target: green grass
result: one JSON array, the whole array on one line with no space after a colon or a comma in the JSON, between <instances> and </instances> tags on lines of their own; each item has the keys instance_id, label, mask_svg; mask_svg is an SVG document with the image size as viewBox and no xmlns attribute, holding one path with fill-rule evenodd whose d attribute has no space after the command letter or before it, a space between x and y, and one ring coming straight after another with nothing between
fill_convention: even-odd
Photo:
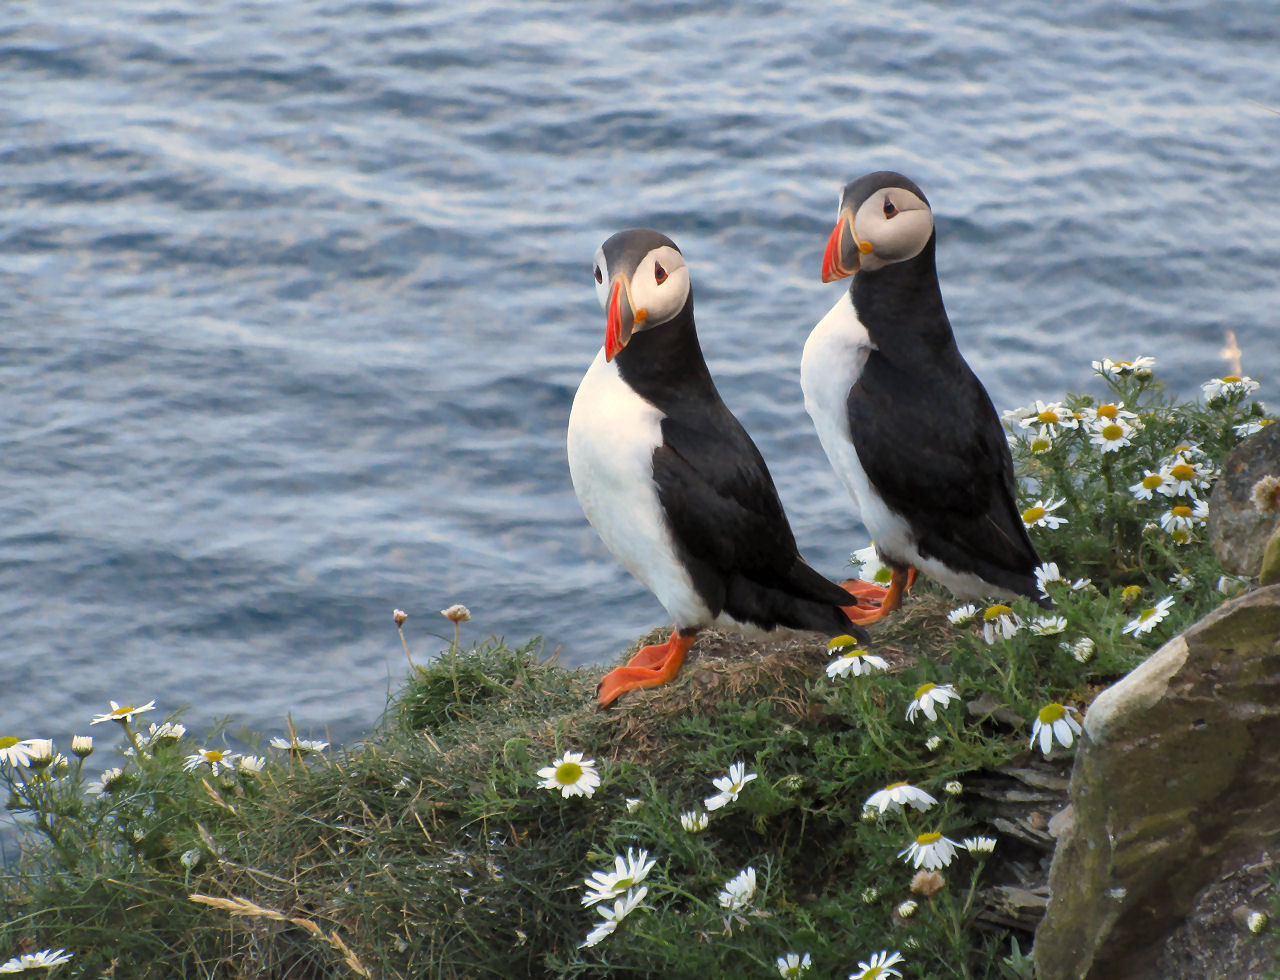
<instances>
[{"instance_id":1,"label":"green grass","mask_svg":"<svg viewBox=\"0 0 1280 980\"><path fill-rule=\"evenodd\" d=\"M1003 867L1039 858L1003 836L989 860L961 851L944 871L945 887L930 897L910 891L913 872L898 854L919 834L938 830L954 840L992 832L990 803L946 787L1027 757L1031 722L1050 701L1085 710L1094 693L1223 600L1218 569L1198 523L1178 539L1159 524L1171 500L1136 501L1128 487L1185 442L1199 443L1205 467L1215 468L1239 438L1233 429L1261 412L1241 394L1207 404L1170 405L1150 380L1133 373L1116 379L1108 397L1122 398L1144 423L1124 452L1102 454L1077 427L1034 447L1035 431L1013 428L1024 505L1061 498L1066 527L1032 529L1042 555L1091 585L1050 584L1063 631L1042 637L1026 627L1049 614L1023 599L1009 604L1025 625L1012 638L984 641L981 609L968 625L947 621L955 602L922 580L901 612L876 628L873 647L893 668L870 676L827 678L825 642L804 635L767 643L713 636L702 639L677 681L627 696L608 712L594 706L600 668L565 669L544 660L537 642L514 648L493 640L450 652L411 673L368 738L337 753L302 754L269 750L262 772L184 770L183 759L212 740L151 745L137 737L148 715L100 735L98 752L134 749L118 760L126 776L101 795L87 794L76 761L36 768L0 763L27 835L23 856L0 877L0 958L54 946L75 954L61 976L189 978L778 976L775 959L786 952L811 953L814 977L845 976L878 950L903 951L905 976L1024 977L1030 937L975 927L979 889ZM655 858L644 902L595 948L579 948L599 914L582 906L583 879L632 847ZM598 765L602 786L588 799L542 789L536 771L567 750L582 751ZM739 761L758 776L699 833L686 833L678 818L716 792L711 781ZM932 810L865 819L868 795L901 779L926 789L940 801ZM925 682L954 685L960 695L933 722L908 722L905 708ZM748 866L756 870L759 888L749 909L729 915L716 900L726 881ZM1137 637L1123 627L1166 595L1175 599L1167 619ZM1066 405L1085 414L1098 400L1072 395ZM1093 640L1091 657L1074 656L1072 644ZM896 910L910 898L918 907L906 919Z\"/></svg>"}]
</instances>

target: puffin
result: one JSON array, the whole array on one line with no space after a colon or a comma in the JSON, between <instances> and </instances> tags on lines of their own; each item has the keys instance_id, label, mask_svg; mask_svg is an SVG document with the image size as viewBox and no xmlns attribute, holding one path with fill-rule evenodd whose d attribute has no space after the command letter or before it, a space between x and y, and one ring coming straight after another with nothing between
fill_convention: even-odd
<instances>
[{"instance_id":1,"label":"puffin","mask_svg":"<svg viewBox=\"0 0 1280 980\"><path fill-rule=\"evenodd\" d=\"M1005 433L987 392L958 350L944 304L935 263L936 232L929 202L917 184L900 173L881 170L846 184L823 258L822 281L827 283L853 276L850 287L810 333L802 353L801 380L805 404L830 463L851 496L882 562L892 571L889 586L845 582L864 602L849 612L858 623L874 622L898 607L919 571L927 574L964 600L1024 595L1039 599L1034 572L1040 561L1017 506L1012 461Z\"/></svg>"},{"instance_id":2,"label":"puffin","mask_svg":"<svg viewBox=\"0 0 1280 980\"><path fill-rule=\"evenodd\" d=\"M868 640L866 631L852 622L844 608L858 604L848 591L817 572L802 559L766 463L747 432L722 401L704 358L696 331L689 269L675 241L652 229L629 229L611 236L595 252L593 270L597 296L606 313L605 340L576 391L568 422L567 453L572 485L587 519L615 558L653 593L674 623L667 642L646 646L603 678L597 692L601 708L631 689L660 685L675 677L700 631L711 627L763 631L784 627Z\"/></svg>"}]
</instances>

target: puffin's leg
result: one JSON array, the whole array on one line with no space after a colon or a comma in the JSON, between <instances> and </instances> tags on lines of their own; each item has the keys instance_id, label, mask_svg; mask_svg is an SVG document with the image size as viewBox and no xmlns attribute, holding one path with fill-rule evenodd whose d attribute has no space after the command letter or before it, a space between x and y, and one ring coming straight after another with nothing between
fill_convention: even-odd
<instances>
[{"instance_id":1,"label":"puffin's leg","mask_svg":"<svg viewBox=\"0 0 1280 980\"><path fill-rule=\"evenodd\" d=\"M685 656L696 640L697 631L683 632L674 628L665 644L648 646L639 651L626 666L615 668L602 679L597 690L598 702L601 707L607 706L622 694L635 688L656 686L673 679L680 670Z\"/></svg>"},{"instance_id":2,"label":"puffin's leg","mask_svg":"<svg viewBox=\"0 0 1280 980\"><path fill-rule=\"evenodd\" d=\"M842 608L851 621L860 625L880 620L900 606L903 593L913 585L916 577L916 570L912 568L906 570L894 568L892 572L890 585L887 589L857 580L850 580L840 584L858 599L858 604ZM879 606L872 605L867 602L879 597Z\"/></svg>"}]
</instances>

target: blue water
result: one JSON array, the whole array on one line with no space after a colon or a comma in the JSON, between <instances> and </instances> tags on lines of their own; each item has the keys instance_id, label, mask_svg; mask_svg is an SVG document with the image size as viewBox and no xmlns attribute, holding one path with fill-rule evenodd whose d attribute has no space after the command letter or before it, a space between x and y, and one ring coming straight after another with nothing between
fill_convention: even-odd
<instances>
[{"instance_id":1,"label":"blue water","mask_svg":"<svg viewBox=\"0 0 1280 980\"><path fill-rule=\"evenodd\" d=\"M1001 409L1088 386L1090 359L1154 354L1172 391L1186 396L1227 366L1218 352L1232 329L1264 398L1277 396L1280 223L1280 98L1280 19L1272 2L1004 4L1000 13L949 3L783 3L397 2L221 3L10 2L0 14L0 288L0 734L68 736L111 699L182 706L196 731L223 717L274 735L290 712L303 734L349 741L371 726L405 665L390 611L404 607L416 658L429 659L450 629L437 610L464 601L476 615L463 638L540 636L570 664L608 659L664 613L609 557L582 518L567 478L563 435L574 388L604 336L589 269L596 245L622 226L653 225L676 238L692 266L701 338L724 394L767 456L805 554L832 576L864 537L823 457L800 399L797 362L808 330L840 293L817 279L840 185L869 169L900 168L923 185L938 215L940 276L960 343Z\"/></svg>"}]
</instances>

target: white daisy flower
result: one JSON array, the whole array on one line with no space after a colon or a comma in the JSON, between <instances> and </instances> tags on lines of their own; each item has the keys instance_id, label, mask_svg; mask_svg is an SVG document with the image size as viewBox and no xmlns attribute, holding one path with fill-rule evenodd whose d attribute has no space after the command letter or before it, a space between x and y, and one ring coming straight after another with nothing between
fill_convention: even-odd
<instances>
[{"instance_id":1,"label":"white daisy flower","mask_svg":"<svg viewBox=\"0 0 1280 980\"><path fill-rule=\"evenodd\" d=\"M718 900L721 907L733 912L744 910L752 904L756 890L756 873L754 867L748 866L737 875L725 883L724 888L718 893Z\"/></svg>"},{"instance_id":2,"label":"white daisy flower","mask_svg":"<svg viewBox=\"0 0 1280 980\"><path fill-rule=\"evenodd\" d=\"M836 659L826 666L827 676L833 679L838 676L861 675L870 673L876 670L887 670L889 665L883 658L858 647L855 639L847 634L833 638L828 645L828 652L836 655Z\"/></svg>"},{"instance_id":3,"label":"white daisy flower","mask_svg":"<svg viewBox=\"0 0 1280 980\"><path fill-rule=\"evenodd\" d=\"M1173 597L1166 597L1157 602L1155 606L1142 610L1137 617L1125 625L1122 629L1122 633L1130 633L1136 637L1151 630L1166 618L1174 602Z\"/></svg>"},{"instance_id":4,"label":"white daisy flower","mask_svg":"<svg viewBox=\"0 0 1280 980\"><path fill-rule=\"evenodd\" d=\"M647 894L647 885L631 890L615 901L612 907L602 907L598 909L602 917L578 948L588 948L596 945L609 935L614 932L621 921L639 906Z\"/></svg>"},{"instance_id":5,"label":"white daisy flower","mask_svg":"<svg viewBox=\"0 0 1280 980\"><path fill-rule=\"evenodd\" d=\"M12 766L27 766L30 760L28 741L21 740L14 736L2 736L0 740L0 762L7 763Z\"/></svg>"},{"instance_id":6,"label":"white daisy flower","mask_svg":"<svg viewBox=\"0 0 1280 980\"><path fill-rule=\"evenodd\" d=\"M151 723L146 733L139 733L139 742L148 746L155 746L161 743L180 741L186 734L187 730L184 724L165 721L159 725Z\"/></svg>"},{"instance_id":7,"label":"white daisy flower","mask_svg":"<svg viewBox=\"0 0 1280 980\"><path fill-rule=\"evenodd\" d=\"M937 721L935 706L945 708L949 701L959 699L959 695L950 684L939 685L929 682L920 686L915 693L915 697L908 706L906 717L908 721L914 722L917 714L922 712L929 721Z\"/></svg>"},{"instance_id":8,"label":"white daisy flower","mask_svg":"<svg viewBox=\"0 0 1280 980\"><path fill-rule=\"evenodd\" d=\"M1124 408L1123 403L1103 403L1094 408L1086 408L1082 410L1083 417L1087 425L1098 427L1116 421L1124 422L1136 429L1143 427L1138 415Z\"/></svg>"},{"instance_id":9,"label":"white daisy flower","mask_svg":"<svg viewBox=\"0 0 1280 980\"><path fill-rule=\"evenodd\" d=\"M886 980L891 977L902 978L902 973L894 967L905 960L897 950L892 953L882 950L872 955L868 962L858 962L857 971L848 975L848 980Z\"/></svg>"},{"instance_id":10,"label":"white daisy flower","mask_svg":"<svg viewBox=\"0 0 1280 980\"><path fill-rule=\"evenodd\" d=\"M265 765L266 760L263 756L249 755L244 755L239 758L237 762L237 767L240 771L255 774L261 773Z\"/></svg>"},{"instance_id":11,"label":"white daisy flower","mask_svg":"<svg viewBox=\"0 0 1280 980\"><path fill-rule=\"evenodd\" d=\"M1030 631L1036 635L1045 636L1053 635L1063 632L1067 625L1067 620L1061 616L1051 616L1047 617L1039 617L1031 621L1029 625Z\"/></svg>"},{"instance_id":12,"label":"white daisy flower","mask_svg":"<svg viewBox=\"0 0 1280 980\"><path fill-rule=\"evenodd\" d=\"M1196 499L1192 504L1175 506L1169 511L1161 515L1160 526L1169 533L1172 539L1178 543L1186 543L1190 538L1190 533L1207 520L1209 509L1207 501Z\"/></svg>"},{"instance_id":13,"label":"white daisy flower","mask_svg":"<svg viewBox=\"0 0 1280 980\"><path fill-rule=\"evenodd\" d=\"M299 755L323 752L329 745L328 741L308 740L295 738L289 739L277 736L272 738L270 742L271 747L292 752Z\"/></svg>"},{"instance_id":14,"label":"white daisy flower","mask_svg":"<svg viewBox=\"0 0 1280 980\"><path fill-rule=\"evenodd\" d=\"M73 735L72 746L72 753L83 759L91 755L94 749L94 740L92 736Z\"/></svg>"},{"instance_id":15,"label":"white daisy flower","mask_svg":"<svg viewBox=\"0 0 1280 980\"><path fill-rule=\"evenodd\" d=\"M945 837L939 832L931 832L917 836L909 847L900 852L898 856L905 858L907 863L917 868L923 867L927 870L938 870L950 864L956 853L956 843Z\"/></svg>"},{"instance_id":16,"label":"white daisy flower","mask_svg":"<svg viewBox=\"0 0 1280 980\"><path fill-rule=\"evenodd\" d=\"M96 724L111 721L128 722L136 715L156 708L154 699L147 704L138 707L130 706L122 706L112 700L109 701L110 709L108 713L97 715L93 718L90 724Z\"/></svg>"},{"instance_id":17,"label":"white daisy flower","mask_svg":"<svg viewBox=\"0 0 1280 980\"><path fill-rule=\"evenodd\" d=\"M1185 495L1192 498L1200 496L1198 491L1208 490L1217 474L1213 468L1198 461L1177 458L1165 474L1166 479L1158 491L1167 496Z\"/></svg>"},{"instance_id":18,"label":"white daisy flower","mask_svg":"<svg viewBox=\"0 0 1280 980\"><path fill-rule=\"evenodd\" d=\"M33 770L42 769L51 764L54 759L54 744L52 739L29 739L25 743L28 759L27 766Z\"/></svg>"},{"instance_id":19,"label":"white daisy flower","mask_svg":"<svg viewBox=\"0 0 1280 980\"><path fill-rule=\"evenodd\" d=\"M1028 410L1028 414L1019 420L1020 426L1025 429L1037 429L1038 436L1042 438L1050 438L1062 429L1076 429L1078 422L1073 412L1060 402L1046 403L1037 399L1034 410Z\"/></svg>"},{"instance_id":20,"label":"white daisy flower","mask_svg":"<svg viewBox=\"0 0 1280 980\"><path fill-rule=\"evenodd\" d=\"M1243 438L1254 434L1266 426L1271 424L1275 420L1269 419L1251 419L1243 423L1239 424L1233 426L1233 430L1237 436Z\"/></svg>"},{"instance_id":21,"label":"white daisy flower","mask_svg":"<svg viewBox=\"0 0 1280 980\"><path fill-rule=\"evenodd\" d=\"M1144 469L1144 475L1142 479L1128 488L1135 498L1141 500L1152 500L1155 492L1169 493L1165 488L1168 477L1164 471L1153 471Z\"/></svg>"},{"instance_id":22,"label":"white daisy flower","mask_svg":"<svg viewBox=\"0 0 1280 980\"><path fill-rule=\"evenodd\" d=\"M811 967L811 953L798 954L789 952L777 958L776 964L780 976L785 980L794 980L803 976Z\"/></svg>"},{"instance_id":23,"label":"white daisy flower","mask_svg":"<svg viewBox=\"0 0 1280 980\"><path fill-rule=\"evenodd\" d=\"M744 762L736 762L731 765L727 776L714 778L713 783L721 792L704 800L705 810L713 811L737 800L739 795L747 783L757 778L757 773L746 773Z\"/></svg>"},{"instance_id":24,"label":"white daisy flower","mask_svg":"<svg viewBox=\"0 0 1280 980\"><path fill-rule=\"evenodd\" d=\"M131 775L119 767L114 767L106 770L102 773L100 778L91 781L86 787L86 792L90 795L102 795L129 781Z\"/></svg>"},{"instance_id":25,"label":"white daisy flower","mask_svg":"<svg viewBox=\"0 0 1280 980\"><path fill-rule=\"evenodd\" d=\"M965 625L971 621L977 614L977 609L976 605L969 603L956 608L950 611L947 615L948 621L954 625L959 626Z\"/></svg>"},{"instance_id":26,"label":"white daisy flower","mask_svg":"<svg viewBox=\"0 0 1280 980\"><path fill-rule=\"evenodd\" d=\"M231 769L235 767L237 758L234 753L215 749L198 748L196 752L186 757L183 770L191 771L203 765L208 765L215 776L222 771Z\"/></svg>"},{"instance_id":27,"label":"white daisy flower","mask_svg":"<svg viewBox=\"0 0 1280 980\"><path fill-rule=\"evenodd\" d=\"M584 759L583 753L565 752L563 756L557 759L550 765L538 770L537 774L543 781L539 786L549 790L560 790L564 798L577 795L592 796L601 781L593 759Z\"/></svg>"},{"instance_id":28,"label":"white daisy flower","mask_svg":"<svg viewBox=\"0 0 1280 980\"><path fill-rule=\"evenodd\" d=\"M615 855L615 862L613 871L594 871L584 882L586 890L581 901L584 906L594 905L600 902L616 898L642 882L657 861L648 858L648 851L644 849L639 850L638 854L628 847L626 855Z\"/></svg>"},{"instance_id":29,"label":"white daisy flower","mask_svg":"<svg viewBox=\"0 0 1280 980\"><path fill-rule=\"evenodd\" d=\"M993 644L1000 638L1008 639L1015 635L1022 624L1020 619L1007 604L993 604L985 609L983 613L983 636L986 643Z\"/></svg>"},{"instance_id":30,"label":"white daisy flower","mask_svg":"<svg viewBox=\"0 0 1280 980\"><path fill-rule=\"evenodd\" d=\"M1083 637L1072 643L1062 641L1059 646L1080 663L1087 663L1092 657L1096 648L1095 642L1090 637Z\"/></svg>"},{"instance_id":31,"label":"white daisy flower","mask_svg":"<svg viewBox=\"0 0 1280 980\"><path fill-rule=\"evenodd\" d=\"M856 574L860 580L866 581L886 586L890 584L892 571L881 562L874 542L864 548L854 551L851 557L858 565Z\"/></svg>"},{"instance_id":32,"label":"white daisy flower","mask_svg":"<svg viewBox=\"0 0 1280 980\"><path fill-rule=\"evenodd\" d=\"M988 854L993 852L997 842L994 838L978 836L977 837L967 838L962 841L962 846L971 853L980 854Z\"/></svg>"},{"instance_id":33,"label":"white daisy flower","mask_svg":"<svg viewBox=\"0 0 1280 980\"><path fill-rule=\"evenodd\" d=\"M1184 572L1178 572L1168 578L1169 583L1179 590L1184 591L1191 589L1194 585L1194 581L1189 575Z\"/></svg>"},{"instance_id":34,"label":"white daisy flower","mask_svg":"<svg viewBox=\"0 0 1280 980\"><path fill-rule=\"evenodd\" d=\"M879 813L898 812L909 805L922 812L937 804L937 800L926 792L904 781L893 783L874 793L864 802L864 808L875 808Z\"/></svg>"},{"instance_id":35,"label":"white daisy flower","mask_svg":"<svg viewBox=\"0 0 1280 980\"><path fill-rule=\"evenodd\" d=\"M685 831L691 833L696 833L706 829L709 823L709 815L704 812L695 810L685 812L680 815L680 823Z\"/></svg>"},{"instance_id":36,"label":"white daisy flower","mask_svg":"<svg viewBox=\"0 0 1280 980\"><path fill-rule=\"evenodd\" d=\"M1049 593L1046 587L1049 582L1063 581L1057 564L1053 562L1047 562L1038 566L1034 571L1035 578L1037 583L1037 589L1041 595L1048 597Z\"/></svg>"},{"instance_id":37,"label":"white daisy flower","mask_svg":"<svg viewBox=\"0 0 1280 980\"><path fill-rule=\"evenodd\" d=\"M1131 444L1130 438L1136 430L1128 423L1123 421L1111 421L1093 428L1090 437L1090 443L1100 447L1103 453L1116 451Z\"/></svg>"},{"instance_id":38,"label":"white daisy flower","mask_svg":"<svg viewBox=\"0 0 1280 980\"><path fill-rule=\"evenodd\" d=\"M1073 743L1075 737L1082 732L1081 724L1072 716L1077 713L1074 708L1052 701L1040 710L1033 724L1029 747L1034 747L1038 738L1042 753L1049 756L1055 740L1065 748L1069 748Z\"/></svg>"},{"instance_id":39,"label":"white daisy flower","mask_svg":"<svg viewBox=\"0 0 1280 980\"><path fill-rule=\"evenodd\" d=\"M1030 507L1022 512L1022 519L1027 527L1043 526L1052 529L1056 529L1062 524L1068 523L1068 519L1051 513L1065 504L1065 499L1047 501L1039 500Z\"/></svg>"},{"instance_id":40,"label":"white daisy flower","mask_svg":"<svg viewBox=\"0 0 1280 980\"><path fill-rule=\"evenodd\" d=\"M1223 575L1218 578L1216 585L1217 592L1227 595L1234 595L1242 591L1249 584L1246 580L1233 576Z\"/></svg>"},{"instance_id":41,"label":"white daisy flower","mask_svg":"<svg viewBox=\"0 0 1280 980\"><path fill-rule=\"evenodd\" d=\"M1155 364L1155 358L1148 356L1141 356L1131 360L1113 360L1105 358L1099 361L1092 361L1093 370L1106 377L1123 377L1131 375L1142 377L1149 377Z\"/></svg>"},{"instance_id":42,"label":"white daisy flower","mask_svg":"<svg viewBox=\"0 0 1280 980\"><path fill-rule=\"evenodd\" d=\"M60 947L58 950L46 949L36 953L24 954L13 958L0 965L0 974L19 973L35 969L47 969L68 962L73 956Z\"/></svg>"},{"instance_id":43,"label":"white daisy flower","mask_svg":"<svg viewBox=\"0 0 1280 980\"><path fill-rule=\"evenodd\" d=\"M1259 383L1251 378L1231 375L1209 380L1201 385L1202 389L1205 393L1207 401L1211 401L1215 399L1247 394L1259 388Z\"/></svg>"}]
</instances>

